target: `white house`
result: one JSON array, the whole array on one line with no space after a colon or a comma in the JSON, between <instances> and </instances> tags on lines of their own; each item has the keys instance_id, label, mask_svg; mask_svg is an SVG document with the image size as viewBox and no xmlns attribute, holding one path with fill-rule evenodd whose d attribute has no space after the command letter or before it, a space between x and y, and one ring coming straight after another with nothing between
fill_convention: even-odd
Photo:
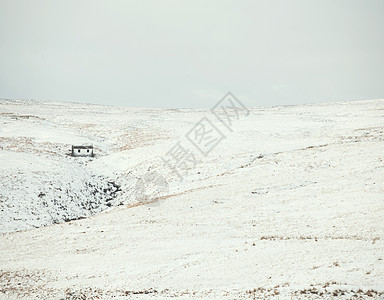
<instances>
[{"instance_id":1,"label":"white house","mask_svg":"<svg viewBox=\"0 0 384 300\"><path fill-rule=\"evenodd\" d=\"M72 156L89 156L93 157L94 156L93 147L92 145L86 145L88 146L81 145L83 146L77 146L73 145L72 148Z\"/></svg>"}]
</instances>

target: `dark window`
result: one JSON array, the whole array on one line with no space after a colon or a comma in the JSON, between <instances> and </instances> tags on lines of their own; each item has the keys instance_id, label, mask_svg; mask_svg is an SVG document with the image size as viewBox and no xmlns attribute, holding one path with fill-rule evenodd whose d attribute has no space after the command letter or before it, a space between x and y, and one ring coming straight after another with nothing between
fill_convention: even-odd
<instances>
[{"instance_id":1,"label":"dark window","mask_svg":"<svg viewBox=\"0 0 384 300\"><path fill-rule=\"evenodd\" d=\"M89 149L87 149L88 154L89 153Z\"/></svg>"},{"instance_id":2,"label":"dark window","mask_svg":"<svg viewBox=\"0 0 384 300\"><path fill-rule=\"evenodd\" d=\"M78 149L78 153L80 153L80 149Z\"/></svg>"}]
</instances>

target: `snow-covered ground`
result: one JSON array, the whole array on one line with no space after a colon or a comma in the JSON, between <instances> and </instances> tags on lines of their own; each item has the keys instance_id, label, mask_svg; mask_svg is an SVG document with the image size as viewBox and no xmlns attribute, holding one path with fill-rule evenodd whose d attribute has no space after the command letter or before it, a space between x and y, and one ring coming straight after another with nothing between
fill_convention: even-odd
<instances>
[{"instance_id":1,"label":"snow-covered ground","mask_svg":"<svg viewBox=\"0 0 384 300\"><path fill-rule=\"evenodd\" d=\"M178 297L182 298L227 299L275 297L281 299L348 298L384 298L384 100L345 102L314 105L251 108L248 116L240 115L229 131L209 110L135 109L71 103L0 100L0 246L0 298L86 299L133 299ZM185 137L202 118L208 118L225 137L205 156ZM163 161L170 159L176 145L193 154L197 162L185 171L182 182ZM93 159L68 156L72 144L94 144L96 155ZM166 181L166 186L157 184L154 173Z\"/></svg>"}]
</instances>

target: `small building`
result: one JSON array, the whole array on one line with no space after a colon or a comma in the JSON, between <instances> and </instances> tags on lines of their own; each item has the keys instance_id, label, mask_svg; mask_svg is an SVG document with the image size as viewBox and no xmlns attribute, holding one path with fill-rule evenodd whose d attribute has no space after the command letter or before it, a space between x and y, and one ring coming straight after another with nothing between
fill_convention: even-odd
<instances>
[{"instance_id":1,"label":"small building","mask_svg":"<svg viewBox=\"0 0 384 300\"><path fill-rule=\"evenodd\" d=\"M94 155L93 146L91 145L84 145L80 146L72 145L72 156L88 156L93 157Z\"/></svg>"}]
</instances>

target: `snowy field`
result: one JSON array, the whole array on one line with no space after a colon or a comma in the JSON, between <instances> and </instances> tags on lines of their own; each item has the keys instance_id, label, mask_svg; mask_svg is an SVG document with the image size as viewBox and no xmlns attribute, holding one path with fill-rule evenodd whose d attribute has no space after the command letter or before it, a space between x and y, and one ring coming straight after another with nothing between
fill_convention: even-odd
<instances>
[{"instance_id":1,"label":"snowy field","mask_svg":"<svg viewBox=\"0 0 384 300\"><path fill-rule=\"evenodd\" d=\"M179 297L185 299L324 299L384 299L384 100L345 102L314 105L249 108L249 116L240 114L229 129L208 110L138 109L70 103L0 100L0 299L135 299ZM206 156L186 136L202 118L208 118L224 137ZM171 158L175 145L179 145L196 159L183 172L183 181L163 161ZM73 157L69 155L72 144L94 144L95 158ZM164 179L167 185L160 190L157 181L152 181L153 173Z\"/></svg>"}]
</instances>

